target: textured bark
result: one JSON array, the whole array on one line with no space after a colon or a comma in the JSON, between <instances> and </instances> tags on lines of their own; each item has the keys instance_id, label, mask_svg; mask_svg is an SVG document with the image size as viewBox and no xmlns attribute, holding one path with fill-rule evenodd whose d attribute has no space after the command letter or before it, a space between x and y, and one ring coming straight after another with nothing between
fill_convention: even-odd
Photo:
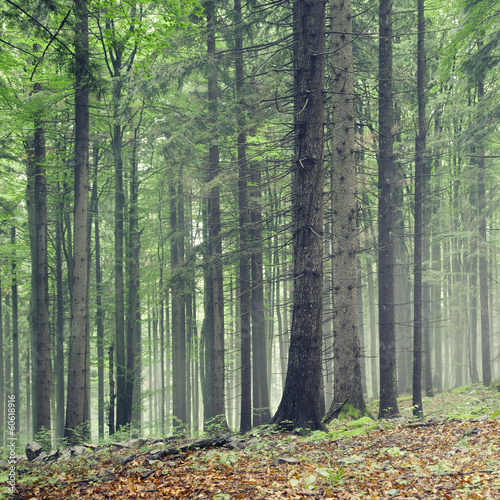
<instances>
[{"instance_id":1,"label":"textured bark","mask_svg":"<svg viewBox=\"0 0 500 500\"><path fill-rule=\"evenodd\" d=\"M129 225L127 250L128 290L127 325L127 398L129 402L130 421L136 433L140 433L141 423L141 371L142 367L141 358L141 324L140 301L140 278L139 274L140 258L140 237L138 205L139 187L139 179L137 153L138 141L138 133L140 128L141 118L134 132L131 159L129 183L130 200L128 213Z\"/></svg>"},{"instance_id":2,"label":"textured bark","mask_svg":"<svg viewBox=\"0 0 500 500\"><path fill-rule=\"evenodd\" d=\"M102 293L103 281L101 265L100 246L100 232L99 209L99 203L97 195L98 148L94 147L94 179L92 188L95 192L93 209L94 215L94 236L95 258L96 307L96 325L97 347L98 394L98 434L100 438L104 438L104 310L102 304Z\"/></svg>"},{"instance_id":3,"label":"textured bark","mask_svg":"<svg viewBox=\"0 0 500 500\"><path fill-rule=\"evenodd\" d=\"M75 34L75 50L78 55L75 78L75 173L74 196L74 256L71 307L71 322L70 349L68 361L68 383L65 436L71 442L81 441L85 414L87 345L88 301L89 213L89 172L88 163L89 141L89 91L87 83L87 73L89 56L88 51L89 44L88 33L88 8L86 0L77 0L75 4L76 27Z\"/></svg>"},{"instance_id":4,"label":"textured bark","mask_svg":"<svg viewBox=\"0 0 500 500\"><path fill-rule=\"evenodd\" d=\"M298 429L327 430L322 421L324 404L322 390L322 311L323 271L323 191L324 91L325 15L325 0L297 0L293 5L294 35L294 63L295 117L294 122L295 146L293 168L293 225L294 284L291 334L287 374L281 402L271 422L284 429Z\"/></svg>"},{"instance_id":5,"label":"textured bark","mask_svg":"<svg viewBox=\"0 0 500 500\"><path fill-rule=\"evenodd\" d=\"M477 189L478 203L479 231L479 279L481 342L482 376L483 385L488 386L492 383L490 341L488 285L488 258L486 228L487 224L486 217L486 188L485 179L486 165L484 155L484 146L481 145L478 150L478 185ZM483 78L478 78L478 104L484 99L484 82Z\"/></svg>"},{"instance_id":6,"label":"textured bark","mask_svg":"<svg viewBox=\"0 0 500 500\"><path fill-rule=\"evenodd\" d=\"M56 435L59 439L64 437L65 419L65 389L64 376L65 372L64 353L64 292L62 252L63 236L63 217L64 201L61 193L61 201L58 206L56 218L55 257L56 295L56 325L55 332L56 338L55 361L56 385L56 402L57 414Z\"/></svg>"},{"instance_id":7,"label":"textured bark","mask_svg":"<svg viewBox=\"0 0 500 500\"><path fill-rule=\"evenodd\" d=\"M31 334L33 398L32 417L32 429L34 434L44 429L50 430L50 384L51 378L48 277L47 242L47 202L45 132L41 108L34 110L34 137L26 146L28 159L27 172L28 183L27 197L31 258L32 268L30 314L29 318ZM17 263L14 255L12 262L12 304L13 392L19 402L19 362L17 310L17 280L16 275ZM32 94L36 94L42 90L41 84L35 82ZM15 244L16 230L13 226L10 241ZM39 51L40 47L35 45L34 50ZM43 446L49 446L46 441Z\"/></svg>"},{"instance_id":8,"label":"textured bark","mask_svg":"<svg viewBox=\"0 0 500 500\"><path fill-rule=\"evenodd\" d=\"M251 341L250 308L250 267L248 243L248 226L249 218L248 195L248 175L246 135L244 86L243 37L241 31L242 14L241 9L241 0L234 0L235 20L235 43L236 47L235 62L236 87L240 108L238 112L238 136L237 140L238 156L238 199L240 246L239 269L240 327L241 384L241 399L240 432L248 432L252 426L252 412Z\"/></svg>"},{"instance_id":9,"label":"textured bark","mask_svg":"<svg viewBox=\"0 0 500 500\"><path fill-rule=\"evenodd\" d=\"M358 411L359 416L363 416L365 409L361 377L358 301L357 226L357 184L355 162L354 82L353 69L351 5L350 0L331 0L332 60L333 75L332 82L332 120L333 124L332 173L332 218L333 310L334 356L334 393L333 404L337 405L346 400Z\"/></svg>"},{"instance_id":10,"label":"textured bark","mask_svg":"<svg viewBox=\"0 0 500 500\"><path fill-rule=\"evenodd\" d=\"M173 180L170 187L170 200L171 250L171 261L172 277L171 281L172 311L172 368L173 410L173 428L182 429L187 425L186 403L187 396L186 389L186 349L185 326L185 301L183 276L184 246L184 238L180 212L182 202L182 187L180 183L176 188L177 181Z\"/></svg>"},{"instance_id":11,"label":"textured bark","mask_svg":"<svg viewBox=\"0 0 500 500\"><path fill-rule=\"evenodd\" d=\"M393 127L392 22L392 0L380 0L379 7L379 153L378 157L379 179L379 198L378 213L379 231L378 240L379 248L378 252L379 262L378 272L379 294L379 346L380 398L379 417L384 418L398 414L396 383L396 358L394 306L394 188Z\"/></svg>"},{"instance_id":12,"label":"textured bark","mask_svg":"<svg viewBox=\"0 0 500 500\"><path fill-rule=\"evenodd\" d=\"M126 362L125 329L124 280L124 198L123 175L122 142L122 126L118 123L119 117L119 106L121 91L120 73L115 74L113 93L114 117L115 123L113 129L112 146L113 150L115 171L114 235L115 239L114 246L115 312L116 371L116 424L117 430L128 423L128 402L126 387ZM117 68L121 64L118 57Z\"/></svg>"},{"instance_id":13,"label":"textured bark","mask_svg":"<svg viewBox=\"0 0 500 500\"><path fill-rule=\"evenodd\" d=\"M418 108L418 127L415 148L415 206L414 215L415 219L414 226L414 324L413 347L413 373L412 394L413 416L418 417L423 417L423 410L421 390L422 372L422 346L423 324L423 261L424 257L423 252L424 235L423 214L424 175L424 159L426 139L425 104L424 86L425 82L425 64L424 41L425 30L424 21L424 0L418 0L418 31L417 54L417 86Z\"/></svg>"},{"instance_id":14,"label":"textured bark","mask_svg":"<svg viewBox=\"0 0 500 500\"><path fill-rule=\"evenodd\" d=\"M205 425L215 425L218 431L227 428L225 412L224 383L224 302L223 287L222 256L221 217L218 177L220 174L218 137L215 135L209 148L209 180L212 186L208 200L208 237L210 244L210 272L206 277L209 282L205 293L211 296L207 302L207 313L206 333L208 337L205 346L209 364L206 368L205 388L207 395L209 413L205 412ZM218 89L218 79L216 63L216 11L214 1L209 1L206 6L206 12L208 32L207 41L208 65L208 93L210 121L217 123Z\"/></svg>"},{"instance_id":15,"label":"textured bark","mask_svg":"<svg viewBox=\"0 0 500 500\"><path fill-rule=\"evenodd\" d=\"M256 162L251 162L251 205L250 209L251 235L251 289L252 349L253 413L253 425L257 426L269 421L271 417L269 406L268 377L268 367L267 363L268 355L266 348L266 329L264 295L263 246L262 232L261 181L260 165Z\"/></svg>"}]
</instances>

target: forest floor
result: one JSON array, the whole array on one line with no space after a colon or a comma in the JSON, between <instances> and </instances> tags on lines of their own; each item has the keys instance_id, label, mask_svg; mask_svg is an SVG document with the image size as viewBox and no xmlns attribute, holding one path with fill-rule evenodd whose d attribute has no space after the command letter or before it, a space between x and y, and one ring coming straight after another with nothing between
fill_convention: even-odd
<instances>
[{"instance_id":1,"label":"forest floor","mask_svg":"<svg viewBox=\"0 0 500 500\"><path fill-rule=\"evenodd\" d=\"M315 498L348 499L360 498L367 499L405 498L424 499L500 499L500 394L496 388L487 389L475 386L460 389L423 400L426 416L421 422L411 419L411 397L398 399L401 418L386 420L372 420L367 417L351 421L332 421L329 433L315 432L307 437L285 434L255 432L245 436L245 447L240 450L211 447L182 452L156 460L151 460L151 448L143 447L132 453L131 449L91 453L70 461L39 465L26 462L18 462L15 499L162 499L306 499ZM371 414L377 415L377 401L370 401Z\"/></svg>"}]
</instances>

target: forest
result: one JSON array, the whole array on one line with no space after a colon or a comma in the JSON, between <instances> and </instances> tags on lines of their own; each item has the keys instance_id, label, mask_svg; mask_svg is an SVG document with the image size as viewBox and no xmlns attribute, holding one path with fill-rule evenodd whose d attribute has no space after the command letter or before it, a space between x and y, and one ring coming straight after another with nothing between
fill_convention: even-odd
<instances>
[{"instance_id":1,"label":"forest","mask_svg":"<svg viewBox=\"0 0 500 500\"><path fill-rule=\"evenodd\" d=\"M270 422L285 431L322 431L340 413L360 418L368 414L368 401L376 398L379 419L399 416L397 396L409 395L415 419L427 413L422 399L471 384L491 386L499 375L499 280L497 210L499 88L497 84L500 3L496 0L423 1L357 0L163 0L2 0L0 36L0 396L0 446L16 435L19 445L34 438L48 451L62 443L102 442L116 435L139 437L246 432Z\"/></svg>"}]
</instances>

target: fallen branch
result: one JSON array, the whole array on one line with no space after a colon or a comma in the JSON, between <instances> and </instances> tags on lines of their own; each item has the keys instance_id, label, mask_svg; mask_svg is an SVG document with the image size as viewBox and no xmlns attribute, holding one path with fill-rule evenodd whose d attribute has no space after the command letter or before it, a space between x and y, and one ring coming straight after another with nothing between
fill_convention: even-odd
<instances>
[{"instance_id":1,"label":"fallen branch","mask_svg":"<svg viewBox=\"0 0 500 500\"><path fill-rule=\"evenodd\" d=\"M333 400L330 408L323 419L323 423L326 424L330 423L333 419L337 418L341 411L343 407L349 400L349 398L346 398L342 403L338 404L336 408L334 408L334 405Z\"/></svg>"}]
</instances>

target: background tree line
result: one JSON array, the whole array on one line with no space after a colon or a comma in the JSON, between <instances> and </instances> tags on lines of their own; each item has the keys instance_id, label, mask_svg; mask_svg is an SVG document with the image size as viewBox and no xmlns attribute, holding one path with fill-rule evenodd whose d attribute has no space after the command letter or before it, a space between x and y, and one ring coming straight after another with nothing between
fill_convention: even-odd
<instances>
[{"instance_id":1,"label":"background tree line","mask_svg":"<svg viewBox=\"0 0 500 500\"><path fill-rule=\"evenodd\" d=\"M451 7L437 2L308 1L178 2L94 0L19 2L3 1L0 41L1 185L0 197L0 387L19 401L18 431L29 437L41 432L47 446L56 439L103 438L120 430L151 434L249 428L272 421L286 428L324 428L323 416L346 401L362 415L367 397L380 396L380 418L398 414L396 395L412 392L416 416L424 411L421 396L468 383L491 384L498 370L496 225L497 101L496 67L499 32L495 29L498 1L464 1ZM0 402L0 430L6 426L5 396Z\"/></svg>"}]
</instances>

